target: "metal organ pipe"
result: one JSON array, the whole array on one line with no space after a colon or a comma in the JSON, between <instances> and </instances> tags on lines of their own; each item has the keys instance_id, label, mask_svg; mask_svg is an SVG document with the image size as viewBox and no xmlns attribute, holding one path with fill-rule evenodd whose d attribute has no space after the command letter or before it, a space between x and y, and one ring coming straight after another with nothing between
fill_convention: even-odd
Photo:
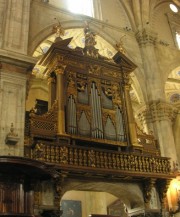
<instances>
[{"instance_id":1,"label":"metal organ pipe","mask_svg":"<svg viewBox=\"0 0 180 217\"><path fill-rule=\"evenodd\" d=\"M92 92L92 104L93 118L92 116L93 119L92 124L93 122L93 127L92 131L93 133L93 137L97 138L97 125L96 110L96 101L95 103L96 99L95 95L94 86L96 84L92 83L91 94Z\"/></svg>"},{"instance_id":2,"label":"metal organ pipe","mask_svg":"<svg viewBox=\"0 0 180 217\"><path fill-rule=\"evenodd\" d=\"M71 120L70 113L70 96L68 99L67 112L67 125L68 133L70 133L70 118Z\"/></svg>"},{"instance_id":3,"label":"metal organ pipe","mask_svg":"<svg viewBox=\"0 0 180 217\"><path fill-rule=\"evenodd\" d=\"M76 132L76 108L74 100L72 94L69 98L68 105L68 129L69 133L75 134Z\"/></svg>"},{"instance_id":4,"label":"metal organ pipe","mask_svg":"<svg viewBox=\"0 0 180 217\"><path fill-rule=\"evenodd\" d=\"M103 132L102 119L101 108L100 95L99 97L98 92L96 88L97 94L97 101L98 115L98 122L99 126L100 130L99 128L100 138L103 138Z\"/></svg>"},{"instance_id":5,"label":"metal organ pipe","mask_svg":"<svg viewBox=\"0 0 180 217\"><path fill-rule=\"evenodd\" d=\"M76 114L75 101L73 97L72 98L72 133L75 134L76 132Z\"/></svg>"},{"instance_id":6,"label":"metal organ pipe","mask_svg":"<svg viewBox=\"0 0 180 217\"><path fill-rule=\"evenodd\" d=\"M118 139L119 141L123 141L124 139L124 134L123 123L122 114L120 108L117 108L117 112L116 110L117 114L117 129Z\"/></svg>"},{"instance_id":7,"label":"metal organ pipe","mask_svg":"<svg viewBox=\"0 0 180 217\"><path fill-rule=\"evenodd\" d=\"M77 129L76 120L76 108L75 99L73 99L73 124L74 128L73 126L74 131L73 129L74 133L75 135L76 133L76 127Z\"/></svg>"},{"instance_id":8,"label":"metal organ pipe","mask_svg":"<svg viewBox=\"0 0 180 217\"><path fill-rule=\"evenodd\" d=\"M93 118L92 121L92 136L95 138L103 138L103 133L102 118L101 109L100 96L98 95L98 91L96 86L94 82L93 81L91 88L91 94L92 110L92 115L93 113L92 118Z\"/></svg>"}]
</instances>

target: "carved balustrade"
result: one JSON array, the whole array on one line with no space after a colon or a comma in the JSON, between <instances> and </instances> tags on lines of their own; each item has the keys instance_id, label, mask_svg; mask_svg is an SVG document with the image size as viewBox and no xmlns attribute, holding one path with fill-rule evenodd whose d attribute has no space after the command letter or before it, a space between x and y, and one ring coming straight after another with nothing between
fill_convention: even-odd
<instances>
[{"instance_id":1,"label":"carved balustrade","mask_svg":"<svg viewBox=\"0 0 180 217\"><path fill-rule=\"evenodd\" d=\"M30 158L58 165L62 168L64 167L73 168L90 169L94 168L95 169L99 169L102 171L107 169L118 173L118 171L121 173L126 172L135 174L144 173L149 174L147 173L160 174L170 174L171 169L170 168L170 163L168 158L155 156L148 156L139 154L124 152L124 153L116 151L107 151L98 149L94 149L85 147L70 145L62 145L56 144L56 145L42 141L40 141L36 144L35 148L31 149Z\"/></svg>"},{"instance_id":2,"label":"carved balustrade","mask_svg":"<svg viewBox=\"0 0 180 217\"><path fill-rule=\"evenodd\" d=\"M142 152L145 154L155 155L160 156L160 151L159 149L157 140L155 139L153 135L147 134L141 130L138 126L136 126L138 142L141 146L142 144Z\"/></svg>"}]
</instances>

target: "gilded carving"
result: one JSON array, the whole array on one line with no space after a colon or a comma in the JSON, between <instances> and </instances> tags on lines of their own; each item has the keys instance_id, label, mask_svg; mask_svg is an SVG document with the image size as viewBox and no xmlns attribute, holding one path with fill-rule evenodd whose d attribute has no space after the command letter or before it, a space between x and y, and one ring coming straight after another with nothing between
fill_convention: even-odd
<instances>
[{"instance_id":1,"label":"gilded carving","mask_svg":"<svg viewBox=\"0 0 180 217\"><path fill-rule=\"evenodd\" d=\"M89 25L86 21L85 29L84 27L85 41L85 46L83 50L84 54L91 57L96 58L98 58L100 56L98 52L98 49L95 48L96 42L95 40L96 34L90 30Z\"/></svg>"},{"instance_id":2,"label":"gilded carving","mask_svg":"<svg viewBox=\"0 0 180 217\"><path fill-rule=\"evenodd\" d=\"M143 189L144 191L143 190L144 194L144 200L147 205L149 202L150 202L152 189L154 187L155 183L156 180L154 179L149 179L144 181Z\"/></svg>"},{"instance_id":3,"label":"gilded carving","mask_svg":"<svg viewBox=\"0 0 180 217\"><path fill-rule=\"evenodd\" d=\"M164 208L165 201L167 192L170 182L170 180L161 179L163 180L158 180L157 185L157 189L159 193L159 196L162 208Z\"/></svg>"},{"instance_id":4,"label":"gilded carving","mask_svg":"<svg viewBox=\"0 0 180 217\"><path fill-rule=\"evenodd\" d=\"M60 147L60 163L67 164L68 162L68 151L67 147L63 146L65 147Z\"/></svg>"},{"instance_id":5,"label":"gilded carving","mask_svg":"<svg viewBox=\"0 0 180 217\"><path fill-rule=\"evenodd\" d=\"M34 188L34 204L37 206L41 204L41 193L42 187L40 183L39 182L37 183L36 184Z\"/></svg>"},{"instance_id":6,"label":"gilded carving","mask_svg":"<svg viewBox=\"0 0 180 217\"><path fill-rule=\"evenodd\" d=\"M89 64L88 69L89 74L96 75L96 76L100 76L101 75L102 67L103 66L97 65L90 65Z\"/></svg>"},{"instance_id":7,"label":"gilded carving","mask_svg":"<svg viewBox=\"0 0 180 217\"><path fill-rule=\"evenodd\" d=\"M85 69L85 67L86 65L82 63L81 63L78 61L77 61L70 59L66 59L68 60L64 60L64 63L68 65L69 65L83 69Z\"/></svg>"},{"instance_id":8,"label":"gilded carving","mask_svg":"<svg viewBox=\"0 0 180 217\"><path fill-rule=\"evenodd\" d=\"M103 117L103 125L105 126L108 116L110 118L114 126L115 127L116 127L115 112L114 110L106 109L102 109Z\"/></svg>"},{"instance_id":9,"label":"gilded carving","mask_svg":"<svg viewBox=\"0 0 180 217\"><path fill-rule=\"evenodd\" d=\"M91 110L90 106L82 104L77 104L77 121L79 121L83 111L84 112L85 112L86 117L89 123L91 123Z\"/></svg>"},{"instance_id":10,"label":"gilded carving","mask_svg":"<svg viewBox=\"0 0 180 217\"><path fill-rule=\"evenodd\" d=\"M74 150L74 165L78 165L78 151L76 147Z\"/></svg>"},{"instance_id":11,"label":"gilded carving","mask_svg":"<svg viewBox=\"0 0 180 217\"><path fill-rule=\"evenodd\" d=\"M96 167L95 162L95 154L94 150L89 150L88 153L88 165L92 167Z\"/></svg>"},{"instance_id":12,"label":"gilded carving","mask_svg":"<svg viewBox=\"0 0 180 217\"><path fill-rule=\"evenodd\" d=\"M111 77L116 78L120 78L121 77L120 74L114 71L110 71L102 70L102 74L103 76L107 76L113 78Z\"/></svg>"},{"instance_id":13,"label":"gilded carving","mask_svg":"<svg viewBox=\"0 0 180 217\"><path fill-rule=\"evenodd\" d=\"M54 180L54 194L55 192L54 197L54 203L55 207L58 207L56 208L60 207L60 204L61 198L63 194L63 188L64 180L67 175L66 173L62 173L64 174L59 174L59 176L55 177Z\"/></svg>"},{"instance_id":14,"label":"gilded carving","mask_svg":"<svg viewBox=\"0 0 180 217\"><path fill-rule=\"evenodd\" d=\"M40 143L38 143L38 146L31 150L34 153L30 156L34 159L38 159L47 162L52 163L56 162L57 164L61 164L61 166L66 165L71 165L85 167L89 166L91 167L110 168L115 169L113 170L119 169L127 171L135 172L139 173L140 172L146 172L156 174L169 174L171 170L170 165L170 161L166 158L147 156L138 155L132 154L119 154L114 152L110 153L103 151L95 151L90 149L86 150L79 148L81 147L63 146L57 146L50 144L45 145L41 144L40 148L38 147Z\"/></svg>"},{"instance_id":15,"label":"gilded carving","mask_svg":"<svg viewBox=\"0 0 180 217\"><path fill-rule=\"evenodd\" d=\"M78 80L80 81L77 81L77 91L80 92L85 92L85 89L87 85L87 82L82 80Z\"/></svg>"},{"instance_id":16,"label":"gilded carving","mask_svg":"<svg viewBox=\"0 0 180 217\"><path fill-rule=\"evenodd\" d=\"M87 166L87 151L85 150L83 150L83 165L86 166Z\"/></svg>"},{"instance_id":17,"label":"gilded carving","mask_svg":"<svg viewBox=\"0 0 180 217\"><path fill-rule=\"evenodd\" d=\"M58 23L54 25L52 29L52 33L55 33L57 38L59 37L60 39L62 35L63 37L65 32L65 31L62 27L59 21L58 22Z\"/></svg>"},{"instance_id":18,"label":"gilded carving","mask_svg":"<svg viewBox=\"0 0 180 217\"><path fill-rule=\"evenodd\" d=\"M43 160L44 158L44 150L43 146L45 146L41 143L37 143L35 146L34 153L33 151L34 157L36 160Z\"/></svg>"},{"instance_id":19,"label":"gilded carving","mask_svg":"<svg viewBox=\"0 0 180 217\"><path fill-rule=\"evenodd\" d=\"M72 95L75 97L77 97L76 81L76 73L72 72L70 72L68 73L67 82L67 96Z\"/></svg>"},{"instance_id":20,"label":"gilded carving","mask_svg":"<svg viewBox=\"0 0 180 217\"><path fill-rule=\"evenodd\" d=\"M71 147L69 150L69 164L72 165L73 165L73 149Z\"/></svg>"},{"instance_id":21,"label":"gilded carving","mask_svg":"<svg viewBox=\"0 0 180 217\"><path fill-rule=\"evenodd\" d=\"M105 96L110 100L112 100L113 94L111 87L107 85L102 85L101 88Z\"/></svg>"},{"instance_id":22,"label":"gilded carving","mask_svg":"<svg viewBox=\"0 0 180 217\"><path fill-rule=\"evenodd\" d=\"M127 35L123 35L120 39L118 43L116 43L116 49L120 52L124 54L126 53L126 51L123 44L122 38L123 38Z\"/></svg>"},{"instance_id":23,"label":"gilded carving","mask_svg":"<svg viewBox=\"0 0 180 217\"><path fill-rule=\"evenodd\" d=\"M58 63L55 67L54 71L55 71L56 74L63 74L66 67L66 65L61 63Z\"/></svg>"},{"instance_id":24,"label":"gilded carving","mask_svg":"<svg viewBox=\"0 0 180 217\"><path fill-rule=\"evenodd\" d=\"M117 84L113 84L112 87L112 93L113 99L112 100L114 105L120 106L121 105L121 101L120 92L119 85Z\"/></svg>"}]
</instances>

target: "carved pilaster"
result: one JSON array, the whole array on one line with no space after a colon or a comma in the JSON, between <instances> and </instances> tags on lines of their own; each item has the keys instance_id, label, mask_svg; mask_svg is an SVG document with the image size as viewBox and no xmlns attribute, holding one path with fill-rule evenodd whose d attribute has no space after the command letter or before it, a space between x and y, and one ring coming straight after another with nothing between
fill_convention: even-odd
<instances>
[{"instance_id":1,"label":"carved pilaster","mask_svg":"<svg viewBox=\"0 0 180 217\"><path fill-rule=\"evenodd\" d=\"M154 188L155 182L157 180L153 179L149 179L147 180L143 183L143 187L144 199L146 208L149 208L149 204L151 199L151 194L153 186Z\"/></svg>"},{"instance_id":2,"label":"carved pilaster","mask_svg":"<svg viewBox=\"0 0 180 217\"><path fill-rule=\"evenodd\" d=\"M58 101L58 134L60 135L64 135L65 133L65 119L64 102L64 73L66 66L67 65L62 64L61 59L59 59L55 68L55 72L57 77L57 81L56 94Z\"/></svg>"},{"instance_id":3,"label":"carved pilaster","mask_svg":"<svg viewBox=\"0 0 180 217\"><path fill-rule=\"evenodd\" d=\"M143 30L138 30L138 32L136 34L136 39L139 45L141 46L149 44L154 45L155 45L157 38L157 34L153 32L146 29L141 29Z\"/></svg>"},{"instance_id":4,"label":"carved pilaster","mask_svg":"<svg viewBox=\"0 0 180 217\"><path fill-rule=\"evenodd\" d=\"M130 98L129 89L130 91L130 85L129 83L125 85L125 93L126 105L128 120L129 131L131 143L134 147L136 147L140 148L142 146L138 144L137 135L136 129L136 125L135 120L133 114L132 106Z\"/></svg>"},{"instance_id":5,"label":"carved pilaster","mask_svg":"<svg viewBox=\"0 0 180 217\"><path fill-rule=\"evenodd\" d=\"M53 71L49 76L48 78L49 94L48 105L49 109L51 108L53 104L56 99L56 75Z\"/></svg>"},{"instance_id":6,"label":"carved pilaster","mask_svg":"<svg viewBox=\"0 0 180 217\"><path fill-rule=\"evenodd\" d=\"M55 208L56 206L59 211L60 209L60 202L63 195L63 188L64 180L67 175L66 173L63 173L58 176L54 178L54 202Z\"/></svg>"},{"instance_id":7,"label":"carved pilaster","mask_svg":"<svg viewBox=\"0 0 180 217\"><path fill-rule=\"evenodd\" d=\"M161 203L161 209L163 210L164 208L166 196L168 188L169 188L170 180L166 180L164 179L162 180L158 180L157 185L157 189L159 194L159 198Z\"/></svg>"}]
</instances>

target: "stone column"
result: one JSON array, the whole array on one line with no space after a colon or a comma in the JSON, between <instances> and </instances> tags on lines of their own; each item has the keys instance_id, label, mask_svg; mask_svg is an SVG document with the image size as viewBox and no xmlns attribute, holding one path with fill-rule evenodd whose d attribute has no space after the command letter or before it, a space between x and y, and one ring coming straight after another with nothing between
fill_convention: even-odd
<instances>
[{"instance_id":1,"label":"stone column","mask_svg":"<svg viewBox=\"0 0 180 217\"><path fill-rule=\"evenodd\" d=\"M6 16L5 15L5 8L7 1L5 0L1 0L0 3L0 12L1 16L0 23L0 49L2 46L3 37L4 31L4 21Z\"/></svg>"},{"instance_id":2,"label":"stone column","mask_svg":"<svg viewBox=\"0 0 180 217\"><path fill-rule=\"evenodd\" d=\"M6 0L6 13L4 30L3 45L3 49L9 50L24 54L27 54L28 42L29 23L30 5L31 0L25 0L27 1L21 0Z\"/></svg>"},{"instance_id":3,"label":"stone column","mask_svg":"<svg viewBox=\"0 0 180 217\"><path fill-rule=\"evenodd\" d=\"M26 87L26 75L17 72L15 67L10 70L10 72L7 71L10 66L6 64L3 64L3 68L0 71L0 85L1 89L0 90L0 118L1 122L0 129L0 155L6 155L23 156L24 152L24 123L25 109Z\"/></svg>"},{"instance_id":4,"label":"stone column","mask_svg":"<svg viewBox=\"0 0 180 217\"><path fill-rule=\"evenodd\" d=\"M147 109L146 113L147 119L149 115L149 123L153 128L154 133L159 142L161 154L163 156L171 158L172 162L177 162L177 157L172 128L172 124L171 119L173 112L172 108L166 102L164 88L164 82L162 78L162 73L158 64L158 61L156 56L155 47L157 36L156 34L148 29L143 29L137 32L136 37L139 44L140 50L141 51L144 68L145 82L147 88L146 90L147 96L146 94L147 100Z\"/></svg>"},{"instance_id":5,"label":"stone column","mask_svg":"<svg viewBox=\"0 0 180 217\"><path fill-rule=\"evenodd\" d=\"M62 64L58 64L55 71L57 79L56 93L58 104L58 135L64 135L66 134L65 129L65 104L64 99L65 101L64 88L64 71L66 66Z\"/></svg>"},{"instance_id":6,"label":"stone column","mask_svg":"<svg viewBox=\"0 0 180 217\"><path fill-rule=\"evenodd\" d=\"M160 100L165 101L164 84L162 80L162 75L160 70L160 66L158 65L158 61L156 57L155 46L157 38L157 34L147 29L141 29L143 30L137 32L136 34L136 38L139 45L142 57L144 72L145 79L144 81L145 83L147 95L145 96L149 102L155 100L159 99Z\"/></svg>"},{"instance_id":7,"label":"stone column","mask_svg":"<svg viewBox=\"0 0 180 217\"><path fill-rule=\"evenodd\" d=\"M143 118L145 122L150 128L154 133L154 134L158 141L160 148L161 155L165 157L170 157L172 162L172 166L174 167L177 162L177 157L175 144L172 127L172 122L175 118L176 112L170 104L163 102L158 101L154 101L150 103L149 104L144 111L141 111L141 116L145 117Z\"/></svg>"},{"instance_id":8,"label":"stone column","mask_svg":"<svg viewBox=\"0 0 180 217\"><path fill-rule=\"evenodd\" d=\"M5 52L1 52L0 73L0 155L24 156L24 137L25 115L25 105L27 86L27 78L29 73L32 73L28 69L33 67L35 62L33 58L18 54L14 55L13 56L11 52L7 51Z\"/></svg>"},{"instance_id":9,"label":"stone column","mask_svg":"<svg viewBox=\"0 0 180 217\"><path fill-rule=\"evenodd\" d=\"M179 164L180 166L180 145L179 147L180 141L180 109L177 108L177 113L174 123L173 128L174 138L176 146L177 154Z\"/></svg>"}]
</instances>

